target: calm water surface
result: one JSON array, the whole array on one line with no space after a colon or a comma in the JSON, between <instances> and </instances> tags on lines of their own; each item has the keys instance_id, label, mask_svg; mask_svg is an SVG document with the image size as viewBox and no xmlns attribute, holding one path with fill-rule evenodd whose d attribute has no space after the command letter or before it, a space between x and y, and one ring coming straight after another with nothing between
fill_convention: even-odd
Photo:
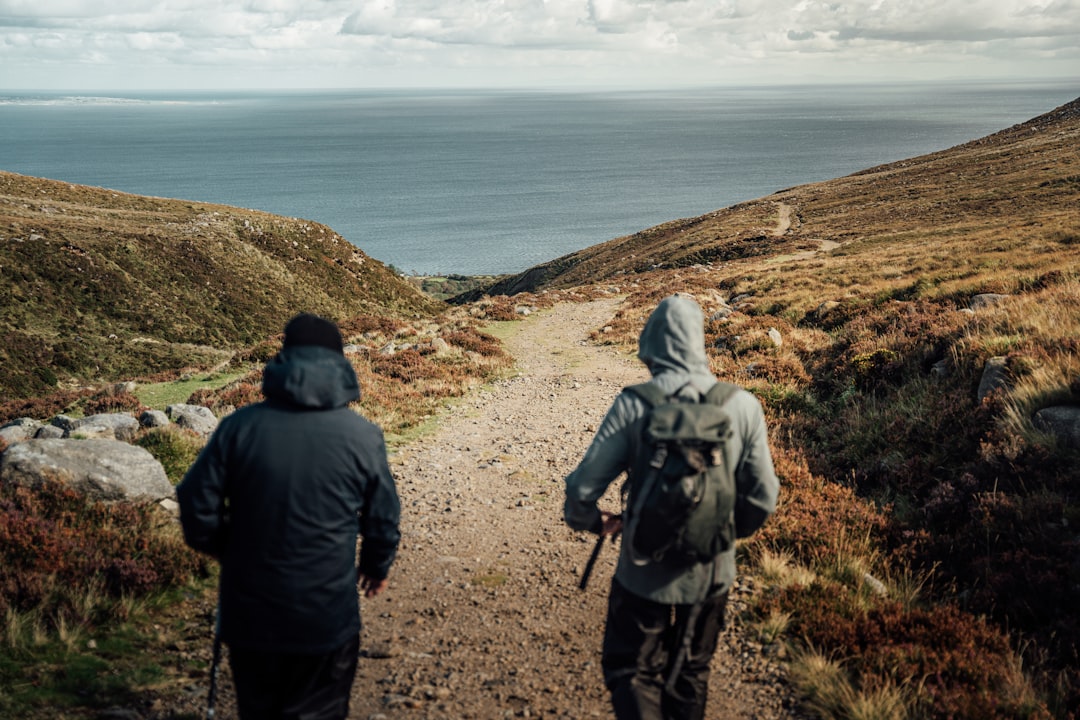
<instances>
[{"instance_id":1,"label":"calm water surface","mask_svg":"<svg viewBox=\"0 0 1080 720\"><path fill-rule=\"evenodd\" d=\"M673 219L694 216L798 184L833 178L875 165L954 146L1042 114L1080 95L1080 88L1050 84L1016 84L770 87L627 93L353 91L267 94L221 93L0 93L0 169L142 194L247 207L325 223L372 256L407 272L480 274L514 272L573 251Z\"/></svg>"}]
</instances>

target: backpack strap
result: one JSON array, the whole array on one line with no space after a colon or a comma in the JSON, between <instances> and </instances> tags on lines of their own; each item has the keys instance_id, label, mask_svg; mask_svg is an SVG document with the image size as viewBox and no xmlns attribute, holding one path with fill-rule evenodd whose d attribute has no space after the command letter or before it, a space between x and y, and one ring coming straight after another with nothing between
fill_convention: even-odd
<instances>
[{"instance_id":1,"label":"backpack strap","mask_svg":"<svg viewBox=\"0 0 1080 720\"><path fill-rule=\"evenodd\" d=\"M717 381L713 386L705 395L704 401L716 405L724 405L740 388L739 386L731 383Z\"/></svg>"},{"instance_id":2,"label":"backpack strap","mask_svg":"<svg viewBox=\"0 0 1080 720\"><path fill-rule=\"evenodd\" d=\"M664 403L667 399L668 395L656 385L650 382L642 383L625 387L623 391L629 391L636 395L642 400L651 408Z\"/></svg>"},{"instance_id":3,"label":"backpack strap","mask_svg":"<svg viewBox=\"0 0 1080 720\"><path fill-rule=\"evenodd\" d=\"M650 408L664 403L668 398L667 394L651 381L625 387L624 391L632 392L645 402ZM705 395L703 401L717 405L723 405L741 388L737 385L725 382L716 382Z\"/></svg>"}]
</instances>

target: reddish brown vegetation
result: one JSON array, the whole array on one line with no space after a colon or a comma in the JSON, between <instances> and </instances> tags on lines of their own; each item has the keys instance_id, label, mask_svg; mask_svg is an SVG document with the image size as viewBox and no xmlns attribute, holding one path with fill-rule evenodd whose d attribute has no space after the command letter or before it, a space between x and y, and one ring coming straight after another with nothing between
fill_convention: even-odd
<instances>
[{"instance_id":1,"label":"reddish brown vegetation","mask_svg":"<svg viewBox=\"0 0 1080 720\"><path fill-rule=\"evenodd\" d=\"M207 574L207 562L185 546L177 532L162 532L162 528L173 523L156 505L123 503L107 504L88 500L80 493L53 482L32 489L7 484L0 486L0 605L0 610L42 610L48 616L78 617L77 597L96 578L103 580L102 591L117 599L123 595L143 595Z\"/></svg>"}]
</instances>

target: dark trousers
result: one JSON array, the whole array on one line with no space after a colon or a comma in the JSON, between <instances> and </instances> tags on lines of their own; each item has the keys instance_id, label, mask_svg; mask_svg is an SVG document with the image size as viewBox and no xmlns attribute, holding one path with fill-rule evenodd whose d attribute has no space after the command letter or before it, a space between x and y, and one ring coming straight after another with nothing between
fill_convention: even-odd
<instances>
[{"instance_id":1,"label":"dark trousers","mask_svg":"<svg viewBox=\"0 0 1080 720\"><path fill-rule=\"evenodd\" d=\"M357 635L341 647L329 653L314 655L269 652L236 647L229 647L229 660L236 692L239 715L242 720L343 720L347 717L351 690L357 667L359 639Z\"/></svg>"},{"instance_id":2,"label":"dark trousers","mask_svg":"<svg viewBox=\"0 0 1080 720\"><path fill-rule=\"evenodd\" d=\"M602 664L606 686L611 694L614 711L618 720L700 720L704 717L711 660L716 650L719 634L724 626L724 614L727 598L726 592L708 598L700 606L676 605L656 603L629 593L616 581L612 582L603 647ZM681 650L688 624L691 633L688 653ZM668 682L676 665L677 673L672 682Z\"/></svg>"}]
</instances>

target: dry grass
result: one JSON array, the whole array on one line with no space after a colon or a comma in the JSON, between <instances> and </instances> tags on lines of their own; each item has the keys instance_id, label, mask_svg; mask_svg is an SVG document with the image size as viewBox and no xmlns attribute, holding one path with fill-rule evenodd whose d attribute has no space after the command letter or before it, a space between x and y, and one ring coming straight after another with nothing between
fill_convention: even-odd
<instances>
[{"instance_id":1,"label":"dry grass","mask_svg":"<svg viewBox=\"0 0 1080 720\"><path fill-rule=\"evenodd\" d=\"M913 716L913 710L918 704L917 700L918 688L913 688L908 684L898 686L889 682L867 690L857 689L849 675L840 663L811 648L796 651L791 662L791 679L806 697L805 706L824 720L905 720Z\"/></svg>"}]
</instances>

